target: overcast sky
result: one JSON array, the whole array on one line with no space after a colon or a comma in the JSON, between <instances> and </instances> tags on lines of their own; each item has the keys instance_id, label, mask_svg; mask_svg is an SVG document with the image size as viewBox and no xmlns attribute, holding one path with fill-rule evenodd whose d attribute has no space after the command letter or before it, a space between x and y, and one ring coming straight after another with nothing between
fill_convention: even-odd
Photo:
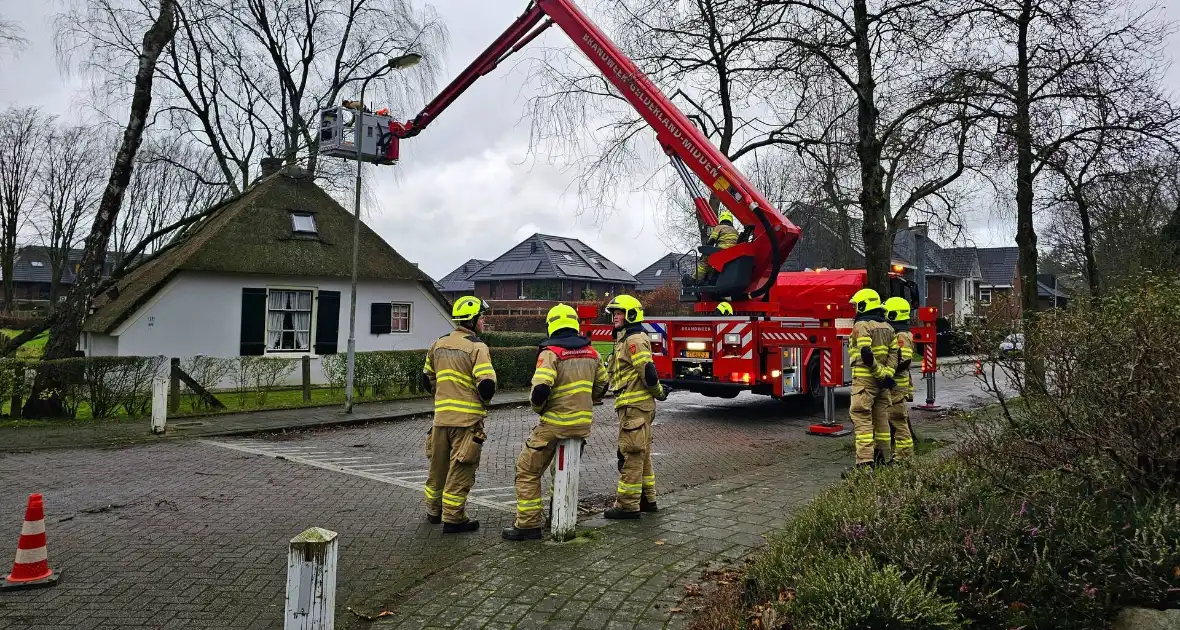
<instances>
[{"instance_id":1,"label":"overcast sky","mask_svg":"<svg viewBox=\"0 0 1180 630\"><path fill-rule=\"evenodd\" d=\"M591 211L579 216L573 176L563 164L529 158L529 122L522 119L528 94L523 75L508 63L476 84L423 134L403 144L401 164L377 168L378 207L366 209L366 221L401 253L437 279L469 258L492 259L535 231L578 238L634 273L667 252L656 227L658 202L652 194L633 194L621 200L621 210L605 218ZM0 0L0 14L21 24L31 44L17 56L0 56L0 107L36 105L65 117L77 117L82 110L78 81L62 75L53 56L51 19L62 3L45 0ZM432 0L449 30L451 43L440 85L445 85L524 9L526 0ZM988 207L971 212L969 241L981 246L1013 244L1014 229L1009 221L993 217ZM562 46L564 35L552 28L536 44ZM1180 0L1164 0L1169 19L1180 17ZM1169 85L1180 85L1180 70L1171 69ZM1174 58L1180 50L1180 40L1174 36L1169 46Z\"/></svg>"}]
</instances>

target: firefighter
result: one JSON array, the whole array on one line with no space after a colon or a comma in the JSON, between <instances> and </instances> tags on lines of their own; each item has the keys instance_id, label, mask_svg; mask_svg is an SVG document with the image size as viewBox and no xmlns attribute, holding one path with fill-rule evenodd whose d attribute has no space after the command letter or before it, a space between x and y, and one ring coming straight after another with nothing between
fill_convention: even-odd
<instances>
[{"instance_id":1,"label":"firefighter","mask_svg":"<svg viewBox=\"0 0 1180 630\"><path fill-rule=\"evenodd\" d=\"M896 363L896 341L893 328L887 323L879 295L875 290L865 288L855 293L850 302L855 305L857 313L849 341L849 358L853 376L850 417L853 424L856 450L856 468L872 468L874 464L874 442L888 449L890 439L889 410L891 402L891 390L894 386L893 373Z\"/></svg>"},{"instance_id":2,"label":"firefighter","mask_svg":"<svg viewBox=\"0 0 1180 630\"><path fill-rule=\"evenodd\" d=\"M465 511L468 495L474 483L486 434L483 427L487 404L492 400L496 390L496 377L487 345L476 335L484 329L483 315L489 310L485 302L476 297L468 296L456 301L451 312L456 326L455 330L433 342L427 353L422 378L424 388L434 393L434 414L433 425L427 437L426 450L430 465L424 491L428 522L443 523L443 534L469 532L479 529L479 522L468 518Z\"/></svg>"},{"instance_id":3,"label":"firefighter","mask_svg":"<svg viewBox=\"0 0 1180 630\"><path fill-rule=\"evenodd\" d=\"M659 381L652 359L649 335L642 326L643 308L638 299L628 295L618 295L606 307L611 314L616 336L610 375L610 387L616 397L615 407L619 418L618 450L623 458L615 505L603 513L607 519L635 519L640 517L640 512L658 512L654 470L651 462L652 432L656 400L666 400L667 393Z\"/></svg>"},{"instance_id":4,"label":"firefighter","mask_svg":"<svg viewBox=\"0 0 1180 630\"><path fill-rule=\"evenodd\" d=\"M729 210L723 210L718 216L718 224L714 226L706 246L715 247L722 250L730 248L737 244L740 234L734 226L734 216ZM695 283L700 283L706 276L710 268L704 255L698 263L694 277Z\"/></svg>"},{"instance_id":5,"label":"firefighter","mask_svg":"<svg viewBox=\"0 0 1180 630\"><path fill-rule=\"evenodd\" d=\"M602 400L609 384L607 373L598 354L587 338L581 335L576 311L568 305L558 304L549 310L546 318L549 338L541 343L532 385L530 400L533 410L540 414L540 421L526 440L516 461L517 516L513 527L505 528L501 535L508 540L540 539L542 535L542 512L541 475L553 460L559 440L573 438L584 439L590 435L594 402Z\"/></svg>"},{"instance_id":6,"label":"firefighter","mask_svg":"<svg viewBox=\"0 0 1180 630\"><path fill-rule=\"evenodd\" d=\"M732 306L728 301L724 301L717 305L716 311L719 315L726 316L731 316L735 313Z\"/></svg>"},{"instance_id":7,"label":"firefighter","mask_svg":"<svg viewBox=\"0 0 1180 630\"><path fill-rule=\"evenodd\" d=\"M911 311L910 305L903 297L891 297L884 303L885 317L894 330L896 335L897 355L894 377L895 386L891 391L891 401L889 419L893 437L893 453L889 463L906 461L913 453L914 446L912 429L909 421L908 402L913 402L913 387L909 370L914 354L914 339L909 322Z\"/></svg>"}]
</instances>

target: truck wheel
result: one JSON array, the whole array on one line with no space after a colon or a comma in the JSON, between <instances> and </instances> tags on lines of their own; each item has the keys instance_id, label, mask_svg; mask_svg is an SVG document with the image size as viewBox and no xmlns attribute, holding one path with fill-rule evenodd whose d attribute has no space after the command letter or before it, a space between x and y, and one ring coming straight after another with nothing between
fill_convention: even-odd
<instances>
[{"instance_id":1,"label":"truck wheel","mask_svg":"<svg viewBox=\"0 0 1180 630\"><path fill-rule=\"evenodd\" d=\"M808 362L806 375L807 377L807 394L810 405L815 409L823 410L824 400L824 389L820 384L820 363L818 354Z\"/></svg>"}]
</instances>

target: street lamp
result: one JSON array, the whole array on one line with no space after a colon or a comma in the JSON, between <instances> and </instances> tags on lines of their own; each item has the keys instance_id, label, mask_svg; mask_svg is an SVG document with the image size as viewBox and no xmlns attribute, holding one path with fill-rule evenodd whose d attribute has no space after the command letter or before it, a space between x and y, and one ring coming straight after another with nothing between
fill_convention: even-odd
<instances>
[{"instance_id":1,"label":"street lamp","mask_svg":"<svg viewBox=\"0 0 1180 630\"><path fill-rule=\"evenodd\" d=\"M345 413L352 413L355 375L355 338L358 271L359 238L361 223L362 171L363 163L363 138L362 134L365 96L368 82L393 70L401 70L415 65L421 61L422 57L419 53L409 53L391 59L384 65L363 79L359 100L359 109L354 120L353 131L357 165L354 201L354 228L352 248L349 332L346 355Z\"/></svg>"}]
</instances>

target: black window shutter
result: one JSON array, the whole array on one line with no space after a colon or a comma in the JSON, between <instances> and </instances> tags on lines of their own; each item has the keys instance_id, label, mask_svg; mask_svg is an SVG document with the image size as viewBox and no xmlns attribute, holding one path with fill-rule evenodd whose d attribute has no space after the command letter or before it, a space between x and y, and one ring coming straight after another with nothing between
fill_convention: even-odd
<instances>
[{"instance_id":1,"label":"black window shutter","mask_svg":"<svg viewBox=\"0 0 1180 630\"><path fill-rule=\"evenodd\" d=\"M337 354L339 326L340 304L341 294L337 291L320 291L318 295L315 353L319 355Z\"/></svg>"},{"instance_id":2,"label":"black window shutter","mask_svg":"<svg viewBox=\"0 0 1180 630\"><path fill-rule=\"evenodd\" d=\"M383 334L390 334L392 326L392 308L391 303L371 303L370 333L378 335Z\"/></svg>"},{"instance_id":3,"label":"black window shutter","mask_svg":"<svg viewBox=\"0 0 1180 630\"><path fill-rule=\"evenodd\" d=\"M263 355L265 351L265 330L267 303L267 290L263 288L242 288L240 356L250 356Z\"/></svg>"}]
</instances>

